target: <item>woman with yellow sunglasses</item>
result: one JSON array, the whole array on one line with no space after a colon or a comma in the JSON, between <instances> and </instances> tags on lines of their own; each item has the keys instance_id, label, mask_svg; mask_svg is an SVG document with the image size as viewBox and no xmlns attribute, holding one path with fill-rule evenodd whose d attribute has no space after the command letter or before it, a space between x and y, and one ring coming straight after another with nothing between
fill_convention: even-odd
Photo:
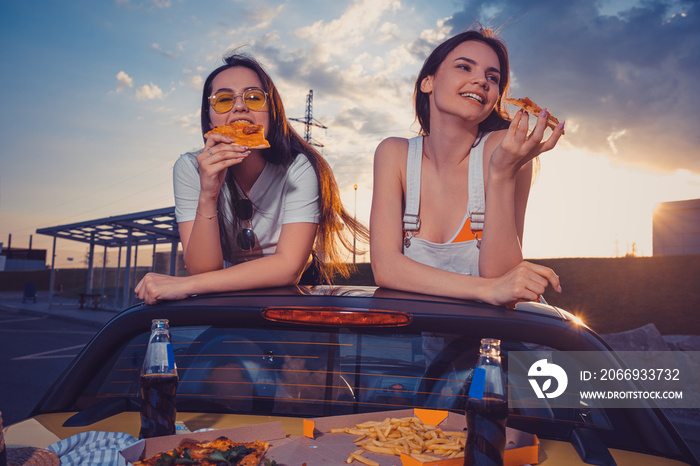
<instances>
[{"instance_id":1,"label":"woman with yellow sunglasses","mask_svg":"<svg viewBox=\"0 0 700 466\"><path fill-rule=\"evenodd\" d=\"M343 226L362 240L368 241L368 230L346 212L342 205L337 185L329 165L319 153L296 133L287 120L280 96L271 78L257 61L246 55L235 54L225 58L225 64L214 70L204 82L201 113L201 127L203 135L215 128L238 120L261 126L271 148L261 149L239 146L222 134L209 134L201 151L183 154L174 166L174 185L177 219L188 276L183 278L149 273L135 288L136 296L150 304L165 299L181 299L194 294L305 284L328 283L336 273L347 275L349 270L341 255L342 248L353 251L353 245L341 234Z\"/></svg>"}]
</instances>

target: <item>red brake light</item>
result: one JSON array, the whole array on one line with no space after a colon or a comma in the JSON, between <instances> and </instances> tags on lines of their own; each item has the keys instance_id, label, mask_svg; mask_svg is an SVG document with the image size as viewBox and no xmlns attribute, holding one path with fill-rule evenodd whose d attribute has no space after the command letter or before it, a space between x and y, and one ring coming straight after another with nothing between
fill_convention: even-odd
<instances>
[{"instance_id":1,"label":"red brake light","mask_svg":"<svg viewBox=\"0 0 700 466\"><path fill-rule=\"evenodd\" d=\"M284 307L267 307L262 310L262 316L270 321L340 327L383 327L408 325L412 320L412 314L399 311L347 308Z\"/></svg>"}]
</instances>

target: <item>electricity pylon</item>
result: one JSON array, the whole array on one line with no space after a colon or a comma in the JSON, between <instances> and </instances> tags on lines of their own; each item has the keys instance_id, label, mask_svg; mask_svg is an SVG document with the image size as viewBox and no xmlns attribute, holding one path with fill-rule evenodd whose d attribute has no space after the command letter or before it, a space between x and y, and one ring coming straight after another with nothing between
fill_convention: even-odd
<instances>
[{"instance_id":1,"label":"electricity pylon","mask_svg":"<svg viewBox=\"0 0 700 466\"><path fill-rule=\"evenodd\" d=\"M289 118L290 120L300 122L305 125L305 132L304 139L311 145L319 147L323 147L323 145L315 141L311 136L311 127L314 126L324 129L327 129L327 127L313 118L313 90L309 90L309 94L307 95L306 106L306 111L305 118Z\"/></svg>"}]
</instances>

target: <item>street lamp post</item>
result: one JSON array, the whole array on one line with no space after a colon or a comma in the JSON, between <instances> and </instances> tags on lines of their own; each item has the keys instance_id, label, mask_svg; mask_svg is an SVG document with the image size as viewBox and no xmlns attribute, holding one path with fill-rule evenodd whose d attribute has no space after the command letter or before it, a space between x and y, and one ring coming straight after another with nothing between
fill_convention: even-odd
<instances>
[{"instance_id":1,"label":"street lamp post","mask_svg":"<svg viewBox=\"0 0 700 466\"><path fill-rule=\"evenodd\" d=\"M354 219L356 223L357 200L357 190L358 186L356 183L354 186L354 193L355 197L354 204ZM356 232L354 232L353 235L353 264L356 264Z\"/></svg>"}]
</instances>

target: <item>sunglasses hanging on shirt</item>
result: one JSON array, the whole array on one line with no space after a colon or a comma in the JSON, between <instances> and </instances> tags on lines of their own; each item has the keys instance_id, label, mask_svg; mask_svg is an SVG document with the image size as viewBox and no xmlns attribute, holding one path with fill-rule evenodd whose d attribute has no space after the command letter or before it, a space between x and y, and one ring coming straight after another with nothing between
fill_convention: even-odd
<instances>
[{"instance_id":1,"label":"sunglasses hanging on shirt","mask_svg":"<svg viewBox=\"0 0 700 466\"><path fill-rule=\"evenodd\" d=\"M242 228L236 238L237 245L244 251L252 251L255 245L256 238L252 227L253 205L251 201L247 198L239 199L234 205L234 214L241 222L247 222L247 227Z\"/></svg>"}]
</instances>

